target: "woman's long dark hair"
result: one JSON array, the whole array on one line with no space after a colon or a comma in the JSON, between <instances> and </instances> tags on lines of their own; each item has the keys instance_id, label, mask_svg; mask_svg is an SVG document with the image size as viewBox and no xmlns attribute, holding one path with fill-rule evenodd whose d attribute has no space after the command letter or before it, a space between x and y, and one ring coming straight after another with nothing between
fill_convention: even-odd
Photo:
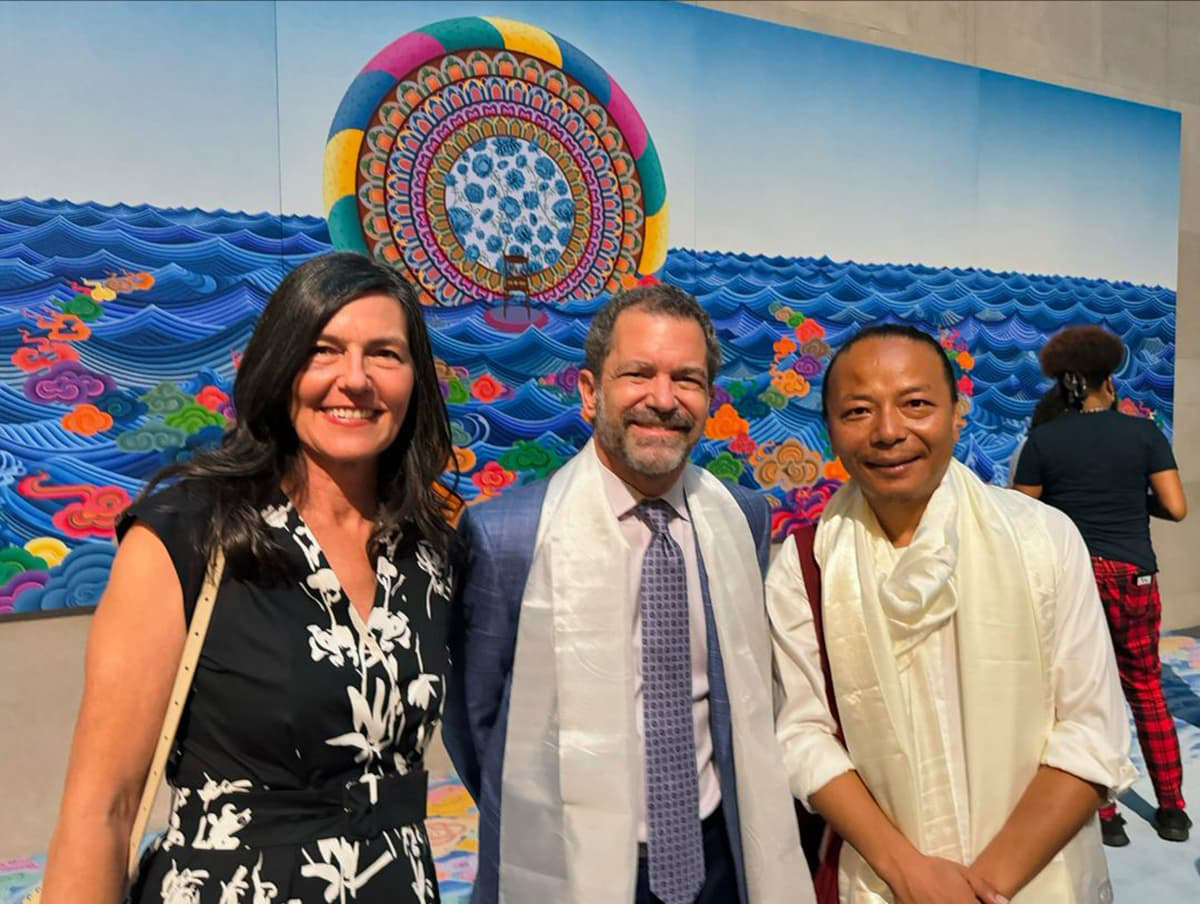
<instances>
[{"instance_id":1,"label":"woman's long dark hair","mask_svg":"<svg viewBox=\"0 0 1200 904\"><path fill-rule=\"evenodd\" d=\"M454 492L436 484L453 460L448 416L439 388L434 359L417 296L412 287L395 272L357 253L337 252L310 259L287 275L270 297L243 354L233 391L237 419L218 447L200 452L192 460L167 466L148 482L146 495L162 480L177 480L202 499L209 513L205 545L219 544L225 549L229 568L238 575L280 571L283 551L272 541L260 514L286 480L304 479L295 467L300 444L291 419L293 383L326 323L345 305L372 294L394 298L404 311L414 374L413 394L396 440L380 455L377 468L379 509L370 547L375 555L381 538L408 524L445 554L454 532L449 521L461 502Z\"/></svg>"},{"instance_id":2,"label":"woman's long dark hair","mask_svg":"<svg viewBox=\"0 0 1200 904\"><path fill-rule=\"evenodd\" d=\"M1031 417L1030 429L1052 421L1072 410L1063 394L1061 384L1055 383L1050 389L1046 391L1036 404Z\"/></svg>"}]
</instances>

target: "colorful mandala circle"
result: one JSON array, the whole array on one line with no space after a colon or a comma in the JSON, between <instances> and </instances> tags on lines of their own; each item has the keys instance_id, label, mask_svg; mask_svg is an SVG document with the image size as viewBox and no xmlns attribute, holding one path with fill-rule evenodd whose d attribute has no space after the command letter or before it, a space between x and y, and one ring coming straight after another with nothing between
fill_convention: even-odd
<instances>
[{"instance_id":1,"label":"colorful mandala circle","mask_svg":"<svg viewBox=\"0 0 1200 904\"><path fill-rule=\"evenodd\" d=\"M614 80L576 47L534 26L503 19L474 17L442 21L400 38L374 57L351 84L335 115L325 151L325 208L333 246L367 253L400 269L421 289L424 301L441 304L503 299L517 293L545 303L587 298L629 286L660 269L666 256L668 211L665 185L656 150L637 111Z\"/></svg>"}]
</instances>

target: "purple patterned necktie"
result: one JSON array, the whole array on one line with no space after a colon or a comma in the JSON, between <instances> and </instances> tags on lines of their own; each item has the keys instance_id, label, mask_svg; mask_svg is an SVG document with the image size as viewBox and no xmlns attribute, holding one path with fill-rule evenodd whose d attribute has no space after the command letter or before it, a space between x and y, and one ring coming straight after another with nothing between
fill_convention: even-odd
<instances>
[{"instance_id":1,"label":"purple patterned necktie","mask_svg":"<svg viewBox=\"0 0 1200 904\"><path fill-rule=\"evenodd\" d=\"M647 843L650 890L665 904L692 904L703 885L705 871L698 802L699 795L692 704L689 623L686 575L682 552L668 531L668 523L675 513L664 500L646 500L636 506L634 513L653 533L643 561L640 586Z\"/></svg>"}]
</instances>

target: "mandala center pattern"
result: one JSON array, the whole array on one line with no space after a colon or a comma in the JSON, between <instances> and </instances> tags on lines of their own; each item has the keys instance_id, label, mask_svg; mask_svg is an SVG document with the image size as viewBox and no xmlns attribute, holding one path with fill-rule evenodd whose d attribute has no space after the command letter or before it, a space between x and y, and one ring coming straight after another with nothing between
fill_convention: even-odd
<instances>
[{"instance_id":1,"label":"mandala center pattern","mask_svg":"<svg viewBox=\"0 0 1200 904\"><path fill-rule=\"evenodd\" d=\"M614 79L577 48L532 25L504 19L465 17L432 24L395 40L371 59L348 89L334 117L325 149L326 217L334 247L362 252L400 270L419 290L422 302L439 305L503 302L502 311L513 296L544 305L594 298L626 288L659 270L665 261L668 215L662 169L643 120Z\"/></svg>"},{"instance_id":2,"label":"mandala center pattern","mask_svg":"<svg viewBox=\"0 0 1200 904\"><path fill-rule=\"evenodd\" d=\"M467 259L496 272L534 274L557 263L570 242L577 212L565 174L535 141L505 136L479 140L459 156L445 179L445 206L452 230Z\"/></svg>"}]
</instances>

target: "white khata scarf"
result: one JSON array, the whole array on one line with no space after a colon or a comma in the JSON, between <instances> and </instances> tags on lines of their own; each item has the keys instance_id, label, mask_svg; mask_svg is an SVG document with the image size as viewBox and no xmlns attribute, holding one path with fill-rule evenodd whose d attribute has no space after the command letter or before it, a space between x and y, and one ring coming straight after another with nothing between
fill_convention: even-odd
<instances>
[{"instance_id":1,"label":"white khata scarf","mask_svg":"<svg viewBox=\"0 0 1200 904\"><path fill-rule=\"evenodd\" d=\"M855 767L886 814L922 853L970 863L999 831L1035 773L1055 716L1049 662L1053 624L1054 581L1049 538L1023 545L1016 532L1033 526L1015 524L997 489L986 486L964 466L954 461L932 497L909 546L895 554L857 484L847 484L828 503L816 534L815 553L821 567L824 631L846 744ZM1084 829L1014 900L1031 904L1098 901L1097 890L1108 882L1094 825ZM937 715L941 700L930 676L945 669L936 646L924 641L954 618L968 801L954 801L946 736ZM854 904L892 900L889 889L851 847L845 846L841 859L840 900ZM910 669L906 699L900 675ZM1030 558L1034 550L1045 550L1044 559Z\"/></svg>"},{"instance_id":2,"label":"white khata scarf","mask_svg":"<svg viewBox=\"0 0 1200 904\"><path fill-rule=\"evenodd\" d=\"M633 698L632 625L634 600L628 599L627 546L606 499L598 457L590 444L553 476L544 501L533 562L525 590L518 629L502 780L500 895L501 904L606 904L634 899L637 863L637 783L640 766ZM755 544L741 509L719 480L704 470L688 466L683 486L709 588L730 701L741 837L750 904L806 904L813 901L812 887L800 847L792 800L774 732L771 690L771 652Z\"/></svg>"}]
</instances>

